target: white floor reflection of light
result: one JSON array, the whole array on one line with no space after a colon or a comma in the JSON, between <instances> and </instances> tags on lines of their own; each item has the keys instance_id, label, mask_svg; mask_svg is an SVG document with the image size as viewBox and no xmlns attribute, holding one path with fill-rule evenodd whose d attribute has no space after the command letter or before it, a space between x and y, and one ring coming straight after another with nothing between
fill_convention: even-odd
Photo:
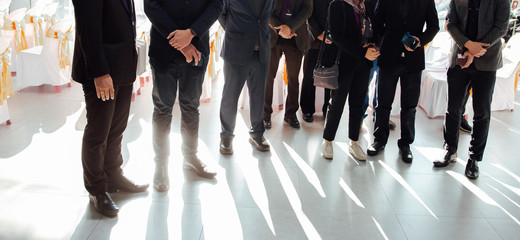
<instances>
[{"instance_id":1,"label":"white floor reflection of light","mask_svg":"<svg viewBox=\"0 0 520 240\"><path fill-rule=\"evenodd\" d=\"M359 166L360 165L350 154L348 150L349 148L348 144L344 142L340 142L336 141L334 143L338 146L339 146L342 151L345 152L346 155L351 156L349 159L350 159Z\"/></svg>"},{"instance_id":2,"label":"white floor reflection of light","mask_svg":"<svg viewBox=\"0 0 520 240\"><path fill-rule=\"evenodd\" d=\"M501 164L491 163L491 165L503 171L508 174L520 183L520 177L504 167Z\"/></svg>"},{"instance_id":3,"label":"white floor reflection of light","mask_svg":"<svg viewBox=\"0 0 520 240\"><path fill-rule=\"evenodd\" d=\"M416 149L427 159L432 163L439 158L442 158L443 150L442 148L423 147L413 147ZM461 160L459 159L461 158L457 158L457 161Z\"/></svg>"},{"instance_id":4,"label":"white floor reflection of light","mask_svg":"<svg viewBox=\"0 0 520 240\"><path fill-rule=\"evenodd\" d=\"M438 220L437 216L433 213L433 212L424 202L407 182L397 172L385 163L379 159L379 163L384 167L386 171L390 173L393 178L397 181L425 208L434 218Z\"/></svg>"},{"instance_id":5,"label":"white floor reflection of light","mask_svg":"<svg viewBox=\"0 0 520 240\"><path fill-rule=\"evenodd\" d=\"M500 194L505 198L509 200L512 203L519 208L520 208L520 205L510 198L503 193L499 190L489 184L487 185L489 186Z\"/></svg>"},{"instance_id":6,"label":"white floor reflection of light","mask_svg":"<svg viewBox=\"0 0 520 240\"><path fill-rule=\"evenodd\" d=\"M326 198L326 196L321 184L320 180L316 173L298 154L294 149L287 144L288 143L283 142L283 144L297 165L303 173L308 181L316 190L320 195L322 198Z\"/></svg>"},{"instance_id":7,"label":"white floor reflection of light","mask_svg":"<svg viewBox=\"0 0 520 240\"><path fill-rule=\"evenodd\" d=\"M258 159L253 158L240 163L239 165L247 185L252 198L262 213L266 222L270 229L272 233L276 236L273 222L269 208L269 200L267 196L267 192L261 175L258 166ZM244 149L243 147L238 149Z\"/></svg>"},{"instance_id":8,"label":"white floor reflection of light","mask_svg":"<svg viewBox=\"0 0 520 240\"><path fill-rule=\"evenodd\" d=\"M369 164L370 164L373 175L375 175L375 167L373 161L370 161Z\"/></svg>"},{"instance_id":9,"label":"white floor reflection of light","mask_svg":"<svg viewBox=\"0 0 520 240\"><path fill-rule=\"evenodd\" d=\"M519 221L500 205L481 189L477 186L469 181L466 177L459 173L454 172L450 170L446 171L446 172L462 184L469 190L478 197L484 202L490 205L498 207L500 209L513 220L519 225L520 225L520 221Z\"/></svg>"},{"instance_id":10,"label":"white floor reflection of light","mask_svg":"<svg viewBox=\"0 0 520 240\"><path fill-rule=\"evenodd\" d=\"M364 209L365 209L365 207L360 200L355 194L352 190L346 183L342 177L340 177L339 184L349 197L352 201L353 200L356 205Z\"/></svg>"},{"instance_id":11,"label":"white floor reflection of light","mask_svg":"<svg viewBox=\"0 0 520 240\"><path fill-rule=\"evenodd\" d=\"M495 117L491 117L491 119L499 123L505 127L507 127L509 131L513 132L517 134L520 134L520 130L513 127L507 123Z\"/></svg>"},{"instance_id":12,"label":"white floor reflection of light","mask_svg":"<svg viewBox=\"0 0 520 240\"><path fill-rule=\"evenodd\" d=\"M520 196L520 188L514 187L501 181L486 173L483 173L483 175L485 175L489 177L500 184L507 188L516 194Z\"/></svg>"},{"instance_id":13,"label":"white floor reflection of light","mask_svg":"<svg viewBox=\"0 0 520 240\"><path fill-rule=\"evenodd\" d=\"M381 234L384 239L387 240L389 239L383 230L381 226L377 220L373 217L372 218L373 220Z\"/></svg>"},{"instance_id":14,"label":"white floor reflection of light","mask_svg":"<svg viewBox=\"0 0 520 240\"><path fill-rule=\"evenodd\" d=\"M322 239L320 235L316 229L303 211L302 208L302 204L297 192L286 170L274 149L271 149L271 161L274 167L285 193L294 212L308 239Z\"/></svg>"}]
</instances>

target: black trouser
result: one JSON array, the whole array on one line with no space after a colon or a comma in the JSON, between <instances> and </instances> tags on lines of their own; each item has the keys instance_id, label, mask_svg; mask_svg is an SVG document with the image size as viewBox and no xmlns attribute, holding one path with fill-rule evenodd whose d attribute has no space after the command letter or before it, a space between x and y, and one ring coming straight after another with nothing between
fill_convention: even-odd
<instances>
[{"instance_id":1,"label":"black trouser","mask_svg":"<svg viewBox=\"0 0 520 240\"><path fill-rule=\"evenodd\" d=\"M313 72L318 58L319 53L319 49L309 49L305 55L304 60L304 76L302 82L300 97L300 106L303 114L315 114L315 96L316 88L314 84ZM324 54L322 61L327 66L331 66L334 62L335 52L332 47L327 47ZM324 89L324 102L322 108L322 112L326 114L328 105L330 98L330 89ZM330 55L334 55L333 57L329 57Z\"/></svg>"},{"instance_id":2,"label":"black trouser","mask_svg":"<svg viewBox=\"0 0 520 240\"><path fill-rule=\"evenodd\" d=\"M365 61L359 61L352 70L352 66L344 66L340 61L338 82L339 86L338 89L331 91L331 98L326 118L325 127L323 135L323 139L330 141L334 140L336 133L343 111L347 97L349 97L349 138L354 141L358 140L363 113L363 105L367 91L370 72L370 70Z\"/></svg>"},{"instance_id":3,"label":"black trouser","mask_svg":"<svg viewBox=\"0 0 520 240\"><path fill-rule=\"evenodd\" d=\"M270 119L271 115L273 111L272 107L273 89L274 79L278 70L280 59L283 53L285 55L285 59L287 72L287 80L288 84L287 91L288 92L285 107L285 118L296 118L296 113L299 107L298 101L299 97L299 75L303 54L303 52L298 49L296 45L295 39L287 39L279 38L276 45L271 48L271 54L269 66L269 73L267 81L267 86L265 91L264 114L264 119Z\"/></svg>"},{"instance_id":4,"label":"black trouser","mask_svg":"<svg viewBox=\"0 0 520 240\"><path fill-rule=\"evenodd\" d=\"M224 60L224 75L225 81L223 89L220 111L221 129L222 127L221 138L225 139L229 139L234 137L233 133L235 128L237 111L238 100L244 85L247 82L249 93L250 119L251 122L250 137L262 137L265 130L263 123L263 107L267 77L268 63L262 63L259 58L259 54L256 50L253 58L250 62L242 64L234 64Z\"/></svg>"},{"instance_id":5,"label":"black trouser","mask_svg":"<svg viewBox=\"0 0 520 240\"><path fill-rule=\"evenodd\" d=\"M421 77L422 70L418 71L407 71L405 66L402 65L396 68L388 68L380 67L379 72L380 76L378 80L376 116L375 128L374 133L375 141L386 144L389 136L389 119L393 101L394 100L397 83L400 79L401 89L401 108L400 115L401 137L398 141L398 147L405 147L413 143L415 135L415 115L420 93Z\"/></svg>"},{"instance_id":6,"label":"black trouser","mask_svg":"<svg viewBox=\"0 0 520 240\"><path fill-rule=\"evenodd\" d=\"M83 85L86 107L87 124L84 130L82 146L82 162L84 173L84 183L87 191L93 195L96 195L107 191L107 187L110 181L115 181L122 176L121 166L123 162L121 151L121 145L124 131L127 125L131 101L132 91L132 85L127 85L114 87L114 100L103 101L97 97L96 91L94 86Z\"/></svg>"},{"instance_id":7,"label":"black trouser","mask_svg":"<svg viewBox=\"0 0 520 240\"><path fill-rule=\"evenodd\" d=\"M207 58L204 59L202 67L192 66L183 59L176 59L169 61L162 61L151 57L150 61L153 77L153 85L152 95L154 107L152 126L153 130L153 146L155 154L155 159L156 164L167 164L170 152L170 135L172 116L172 111L178 89L179 94L178 98L181 112L181 120L182 152L184 157L188 162L196 157L198 144L199 114L200 97L202 92L202 86L208 62Z\"/></svg>"},{"instance_id":8,"label":"black trouser","mask_svg":"<svg viewBox=\"0 0 520 240\"><path fill-rule=\"evenodd\" d=\"M458 66L449 69L447 74L448 88L448 103L444 126L444 139L449 151L454 154L458 149L459 129L461 121L462 107L465 103L464 98L469 87L472 86L473 106L474 113L473 122L473 131L471 137L469 158L474 160L481 161L483 156L488 134L491 114L491 104L496 78L496 71L477 71L472 64L468 69L462 69Z\"/></svg>"}]
</instances>

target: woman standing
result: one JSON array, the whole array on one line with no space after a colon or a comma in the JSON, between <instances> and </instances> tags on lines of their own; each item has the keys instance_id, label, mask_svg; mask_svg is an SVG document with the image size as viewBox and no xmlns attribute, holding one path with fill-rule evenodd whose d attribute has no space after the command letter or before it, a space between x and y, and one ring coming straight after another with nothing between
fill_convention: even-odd
<instances>
[{"instance_id":1,"label":"woman standing","mask_svg":"<svg viewBox=\"0 0 520 240\"><path fill-rule=\"evenodd\" d=\"M338 78L339 88L331 92L331 99L328 111L323 135L324 141L322 147L322 154L324 158L333 159L333 152L332 141L334 140L347 97L350 93L349 102L349 153L358 160L366 160L366 154L358 143L359 135L363 112L362 109L368 86L370 70L372 63L379 55L378 49L375 45L375 35L372 30L372 26L371 21L373 12L365 8L364 0L334 0L329 7L329 17L330 31L333 42L338 48L341 53Z\"/></svg>"}]
</instances>

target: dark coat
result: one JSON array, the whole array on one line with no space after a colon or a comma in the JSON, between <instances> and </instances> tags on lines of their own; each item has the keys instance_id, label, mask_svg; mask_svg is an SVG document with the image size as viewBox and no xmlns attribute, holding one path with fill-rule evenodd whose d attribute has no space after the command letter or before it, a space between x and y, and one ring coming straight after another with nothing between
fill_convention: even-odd
<instances>
[{"instance_id":1,"label":"dark coat","mask_svg":"<svg viewBox=\"0 0 520 240\"><path fill-rule=\"evenodd\" d=\"M307 21L312 14L313 10L313 0L291 0L291 6L290 11L292 15L291 19L283 19L287 22L282 22L280 18L280 13L282 9L282 4L283 0L277 0L275 3L275 7L270 19L271 28L284 24L288 26L291 30L291 32L296 33L295 39L297 47L300 51L307 51L310 47L311 39L313 38L311 33L308 27ZM275 46L279 37L279 36L274 29L271 29L271 47Z\"/></svg>"}]
</instances>

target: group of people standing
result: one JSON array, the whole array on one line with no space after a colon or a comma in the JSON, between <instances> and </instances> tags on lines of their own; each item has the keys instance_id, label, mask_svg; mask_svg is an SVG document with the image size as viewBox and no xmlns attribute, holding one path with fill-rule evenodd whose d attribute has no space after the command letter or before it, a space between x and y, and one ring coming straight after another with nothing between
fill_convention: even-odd
<instances>
[{"instance_id":1,"label":"group of people standing","mask_svg":"<svg viewBox=\"0 0 520 240\"><path fill-rule=\"evenodd\" d=\"M303 121L313 122L315 91L312 74L317 61L328 67L339 59L339 88L326 92L323 112L326 117L323 135L322 155L329 160L333 158L333 142L348 95L349 103L349 152L357 160L366 160L368 156L358 142L359 134L365 109L364 105L372 69L376 58L379 69L375 113L374 143L367 148L368 155L376 155L384 149L389 135L389 116L397 82L401 81L401 138L397 142L403 162L412 163L413 157L410 147L414 140L414 121L420 90L421 73L424 68L424 46L433 39L440 28L434 0L300 0L144 0L145 13L152 24L149 55L153 78L152 96L154 107L152 122L155 169L153 185L157 191L167 191L169 187L168 166L170 151L170 136L173 106L177 96L181 111L181 130L184 167L205 178L214 178L217 172L197 157L199 121L199 101L209 55L209 28L218 20L225 32L221 56L224 60L224 84L220 109L221 130L220 154L233 154L233 142L238 100L244 84L248 85L250 106L250 142L258 151L269 151L270 147L263 132L271 127L273 83L281 56L285 55L287 69L288 91L284 120L293 128L301 127L296 114L301 105ZM115 191L142 192L148 188L148 184L136 184L124 176L122 169L121 141L128 119L131 94L137 60L135 48L135 13L133 0L110 1L102 0L73 0L76 22L76 37L72 78L83 85L87 114L82 150L85 186L96 210L105 216L116 216L119 210L108 194ZM463 99L470 86L473 90L474 126L466 175L470 178L478 177L477 161L481 161L489 127L491 98L497 69L501 67L500 39L506 32L509 4L509 0L451 0L448 22L448 30L455 41L451 68L448 72L448 107L444 124L445 154L433 164L440 168L455 160ZM304 58L304 73L300 99L298 77L302 60ZM456 65L457 51L466 61L461 65ZM322 55L318 50L324 43Z\"/></svg>"}]
</instances>

